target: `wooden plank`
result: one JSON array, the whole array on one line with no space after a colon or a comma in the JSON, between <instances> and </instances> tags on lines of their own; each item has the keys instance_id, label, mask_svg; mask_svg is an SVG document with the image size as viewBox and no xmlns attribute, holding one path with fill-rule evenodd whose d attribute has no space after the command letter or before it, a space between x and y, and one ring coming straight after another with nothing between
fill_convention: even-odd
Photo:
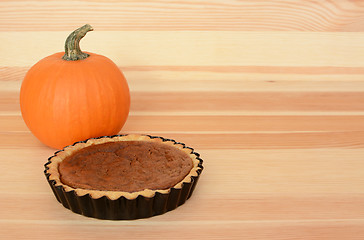
<instances>
[{"instance_id":1,"label":"wooden plank","mask_svg":"<svg viewBox=\"0 0 364 240\"><path fill-rule=\"evenodd\" d=\"M220 66L303 66L364 67L364 33L358 32L287 32L254 32L232 31L95 31L82 40L81 45L82 50L96 53L107 56L119 66ZM1 43L0 48L0 66L21 67L27 67L31 66L41 59L56 52L64 51L64 42L71 31L42 31L37 33L22 31L24 32L1 32L0 39Z\"/></svg>"},{"instance_id":2,"label":"wooden plank","mask_svg":"<svg viewBox=\"0 0 364 240\"><path fill-rule=\"evenodd\" d=\"M175 210L151 219L154 222L170 222L173 224L188 219L194 221L268 221L307 220L353 219L360 220L364 213L364 194L347 194L344 196L340 194L319 194L299 195L292 196L285 194L263 193L243 193L238 196L234 195L225 197L212 193L194 195L183 205ZM1 213L0 222L6 220L11 222L30 221L54 221L59 222L64 220L75 221L80 221L79 225L86 225L91 222L88 218L79 216L64 208L55 198L50 190L46 193L26 193L22 196L20 193L2 194L0 205L0 209L8 209L8 211ZM25 212L23 207L24 201L29 206ZM214 211L213 215L209 214Z\"/></svg>"},{"instance_id":3,"label":"wooden plank","mask_svg":"<svg viewBox=\"0 0 364 240\"><path fill-rule=\"evenodd\" d=\"M180 132L191 133L225 133L238 132L242 133L281 132L304 132L323 131L327 132L344 131L360 131L364 129L364 116L352 115L347 115L343 116L337 115L324 116L325 115L311 116L307 115L299 116L289 116L285 115L279 116L273 116L269 115L263 116L246 115L238 116L221 116L217 115L209 116L201 115L183 116L163 115L159 116L149 115L130 115L122 130L125 132L142 132L151 134L156 132L163 133L176 133ZM10 115L8 116L1 116L0 121L0 132L27 132L29 131L20 115Z\"/></svg>"},{"instance_id":4,"label":"wooden plank","mask_svg":"<svg viewBox=\"0 0 364 240\"><path fill-rule=\"evenodd\" d=\"M144 30L195 30L199 31L224 30L247 31L362 31L364 8L360 1L281 1L264 0L258 3L247 1L219 0L194 2L190 1L115 1L111 3L107 1L40 1L34 2L18 1L2 1L0 7L0 31L28 31L51 30L57 29L64 30L72 29L76 26L85 24L85 20L101 30L137 31Z\"/></svg>"},{"instance_id":5,"label":"wooden plank","mask_svg":"<svg viewBox=\"0 0 364 240\"><path fill-rule=\"evenodd\" d=\"M240 132L236 133L232 132L226 133L186 133L162 132L154 131L150 134L157 136L161 136L167 138L171 138L197 148L216 149L229 149L233 148L238 149L292 149L323 148L331 147L336 148L360 148L364 147L364 131L326 132L246 132L248 133ZM0 136L0 149L38 148L43 145L29 132L2 132ZM147 134L151 132L139 131L134 131L131 133ZM120 134L127 134L130 132L121 131Z\"/></svg>"},{"instance_id":6,"label":"wooden plank","mask_svg":"<svg viewBox=\"0 0 364 240\"><path fill-rule=\"evenodd\" d=\"M362 103L364 100L364 95L360 92L317 92L319 93L302 91L300 92L225 92L179 92L175 93L171 92L162 93L136 92L132 92L131 97L132 102L131 107L131 111L189 111L197 113L212 110L225 112L246 110L244 111L264 111L268 113L276 111L318 111L325 112L346 110L344 111L360 111L364 110L364 106Z\"/></svg>"},{"instance_id":7,"label":"wooden plank","mask_svg":"<svg viewBox=\"0 0 364 240\"><path fill-rule=\"evenodd\" d=\"M310 131L361 131L364 127L364 116L280 116L256 116L252 115L244 116L200 116L130 116L127 121L122 131L131 132L179 132L212 133L225 132L228 134L232 132L267 132ZM9 120L16 122L15 118L10 116ZM22 121L21 117L17 117L18 121ZM16 128L20 130L25 128Z\"/></svg>"},{"instance_id":8,"label":"wooden plank","mask_svg":"<svg viewBox=\"0 0 364 240\"><path fill-rule=\"evenodd\" d=\"M255 221L236 221L218 222L214 221L201 223L188 220L174 223L166 222L162 223L149 220L126 222L94 221L90 220L90 224L86 225L80 225L78 221L67 222L33 221L0 222L0 234L6 239L43 239L56 238L60 236L67 239L92 239L111 238L118 236L142 239L185 239L190 232L192 237L198 239L261 239L270 239L274 240L287 239L299 239L303 236L307 239L348 239L359 240L364 237L363 220L335 220L329 221L321 220L317 221L313 220L309 221L269 221L265 222ZM136 225L140 222L144 223L148 222L150 224ZM23 231L18 231L20 227Z\"/></svg>"}]
</instances>

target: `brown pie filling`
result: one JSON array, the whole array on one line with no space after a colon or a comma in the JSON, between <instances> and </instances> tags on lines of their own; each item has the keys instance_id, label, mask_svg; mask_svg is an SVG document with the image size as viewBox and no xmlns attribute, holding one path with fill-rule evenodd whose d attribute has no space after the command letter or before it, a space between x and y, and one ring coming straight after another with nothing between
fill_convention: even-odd
<instances>
[{"instance_id":1,"label":"brown pie filling","mask_svg":"<svg viewBox=\"0 0 364 240\"><path fill-rule=\"evenodd\" d=\"M194 165L188 154L177 148L164 144L146 141L118 141L92 145L79 150L66 158L60 163L59 168L60 178L62 183L72 187L93 190L134 192L141 191L146 189L157 190L169 189L184 179L189 173Z\"/></svg>"}]
</instances>

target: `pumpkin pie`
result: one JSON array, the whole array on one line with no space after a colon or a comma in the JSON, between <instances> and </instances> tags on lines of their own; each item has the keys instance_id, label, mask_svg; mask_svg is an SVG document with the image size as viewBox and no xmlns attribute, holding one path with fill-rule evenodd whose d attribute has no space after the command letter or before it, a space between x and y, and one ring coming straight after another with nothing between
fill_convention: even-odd
<instances>
[{"instance_id":1,"label":"pumpkin pie","mask_svg":"<svg viewBox=\"0 0 364 240\"><path fill-rule=\"evenodd\" d=\"M102 219L133 219L144 218L165 213L183 204L192 194L203 168L199 154L189 147L170 139L146 135L117 135L90 139L73 144L54 154L45 165L45 174L56 198L65 207L76 213L91 217Z\"/></svg>"}]
</instances>

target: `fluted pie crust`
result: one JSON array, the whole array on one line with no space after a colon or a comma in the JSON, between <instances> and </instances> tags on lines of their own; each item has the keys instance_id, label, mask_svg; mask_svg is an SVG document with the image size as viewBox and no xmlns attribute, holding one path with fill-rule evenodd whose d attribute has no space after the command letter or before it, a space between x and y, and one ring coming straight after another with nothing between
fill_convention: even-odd
<instances>
[{"instance_id":1,"label":"fluted pie crust","mask_svg":"<svg viewBox=\"0 0 364 240\"><path fill-rule=\"evenodd\" d=\"M184 184L188 184L202 172L202 165L201 167L202 160L198 158L199 155L193 152L193 149L186 147L184 144L175 142L175 141L158 137L154 137L146 135L133 135L121 135L110 137L105 137L90 139L84 142L79 142L67 147L63 150L58 152L52 157L51 157L46 165L45 173L48 179L54 186L63 188L65 192L74 191L78 197L88 195L94 199L98 199L105 196L112 201L124 197L130 200L138 198L140 196L148 198L154 197L156 193L164 194L168 194L172 188L177 189L181 189ZM71 155L79 150L92 145L110 142L117 142L119 141L146 141L169 145L186 153L192 159L192 168L188 174L179 182L170 188L153 190L147 189L140 191L132 192L100 190L92 190L88 189L74 188L68 185L64 184L61 180L59 169L59 165L66 157Z\"/></svg>"}]
</instances>

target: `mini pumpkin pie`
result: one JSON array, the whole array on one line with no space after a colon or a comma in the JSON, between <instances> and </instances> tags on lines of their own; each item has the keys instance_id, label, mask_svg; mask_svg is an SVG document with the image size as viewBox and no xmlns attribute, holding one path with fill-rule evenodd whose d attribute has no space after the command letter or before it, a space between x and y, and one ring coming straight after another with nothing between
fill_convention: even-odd
<instances>
[{"instance_id":1,"label":"mini pumpkin pie","mask_svg":"<svg viewBox=\"0 0 364 240\"><path fill-rule=\"evenodd\" d=\"M193 149L170 139L146 135L115 135L115 136L95 138L73 144L54 154L45 165L45 174L56 198L63 206L78 214L101 219L133 219L144 218L165 213L183 204L192 194L203 169L202 161Z\"/></svg>"}]
</instances>

